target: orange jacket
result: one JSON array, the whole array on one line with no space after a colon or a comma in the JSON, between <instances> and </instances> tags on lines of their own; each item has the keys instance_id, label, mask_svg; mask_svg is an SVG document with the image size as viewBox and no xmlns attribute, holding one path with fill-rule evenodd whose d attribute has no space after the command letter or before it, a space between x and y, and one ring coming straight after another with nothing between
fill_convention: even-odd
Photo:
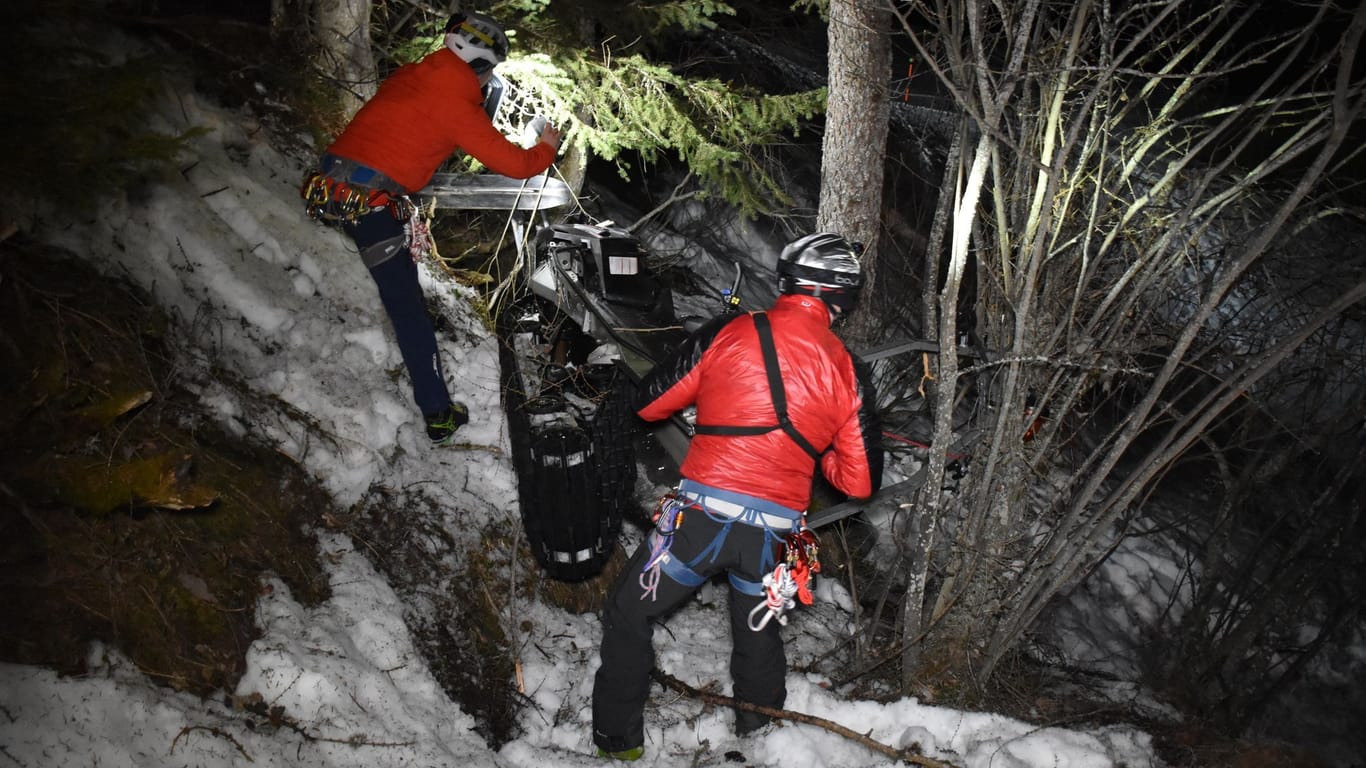
<instances>
[{"instance_id":1,"label":"orange jacket","mask_svg":"<svg viewBox=\"0 0 1366 768\"><path fill-rule=\"evenodd\" d=\"M494 128L482 105L481 85L470 66L444 47L416 63L405 65L387 79L326 151L381 172L411 192L425 187L438 167L458 149L472 156L493 172L515 178L528 178L544 171L553 162L555 150L543 142L528 150L513 144Z\"/></svg>"},{"instance_id":2,"label":"orange jacket","mask_svg":"<svg viewBox=\"0 0 1366 768\"><path fill-rule=\"evenodd\" d=\"M821 453L820 468L831 484L851 497L867 497L880 487L883 464L880 423L876 409L877 396L868 371L831 331L828 311L822 300L802 295L781 295L768 312L792 424ZM648 421L660 420L695 403L698 426L768 427L777 423L772 394L752 315L744 315L717 318L692 334L642 381L635 403L639 416ZM795 510L807 510L816 461L785 432L775 429L763 434L743 436L695 434L681 468L682 476L703 484L769 500Z\"/></svg>"}]
</instances>

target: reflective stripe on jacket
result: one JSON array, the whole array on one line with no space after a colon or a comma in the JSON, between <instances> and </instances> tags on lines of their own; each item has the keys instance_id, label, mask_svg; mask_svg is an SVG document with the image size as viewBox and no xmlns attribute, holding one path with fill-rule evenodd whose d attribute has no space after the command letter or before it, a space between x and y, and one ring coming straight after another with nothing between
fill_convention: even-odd
<instances>
[{"instance_id":1,"label":"reflective stripe on jacket","mask_svg":"<svg viewBox=\"0 0 1366 768\"><path fill-rule=\"evenodd\" d=\"M416 63L405 65L383 82L374 97L365 104L326 152L380 171L402 185L406 193L416 191L427 185L436 169L459 148L496 173L515 178L528 178L544 171L554 159L555 149L541 142L529 150L518 147L497 131L484 111L479 81L470 66L444 47Z\"/></svg>"},{"instance_id":2,"label":"reflective stripe on jacket","mask_svg":"<svg viewBox=\"0 0 1366 768\"><path fill-rule=\"evenodd\" d=\"M828 309L818 298L783 294L768 311L792 424L821 453L821 471L833 486L852 497L867 497L880 486L883 462L874 388L865 367L856 363L839 338L830 331ZM777 419L752 315L714 319L686 339L670 358L660 363L643 381L636 400L638 414L647 421L660 420L695 403L698 424L734 426L775 426ZM815 461L783 431L776 429L759 435L694 435L681 469L683 476L696 482L766 499L798 511L808 508Z\"/></svg>"}]
</instances>

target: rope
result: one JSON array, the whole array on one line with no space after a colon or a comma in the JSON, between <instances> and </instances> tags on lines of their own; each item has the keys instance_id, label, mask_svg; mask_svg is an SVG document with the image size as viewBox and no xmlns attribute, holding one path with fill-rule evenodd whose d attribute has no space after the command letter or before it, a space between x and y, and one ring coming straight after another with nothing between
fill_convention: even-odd
<instances>
[{"instance_id":1,"label":"rope","mask_svg":"<svg viewBox=\"0 0 1366 768\"><path fill-rule=\"evenodd\" d=\"M780 625L786 626L787 622L786 611L794 608L796 603L793 598L798 590L796 582L786 564L782 563L776 566L773 572L765 575L762 582L765 594L765 600L756 606L750 613L748 619L749 628L756 632L762 631L770 621L776 619Z\"/></svg>"},{"instance_id":2,"label":"rope","mask_svg":"<svg viewBox=\"0 0 1366 768\"><path fill-rule=\"evenodd\" d=\"M419 206L412 203L407 197L403 198L409 213L404 226L404 231L408 247L414 263L419 263L428 256L437 255L436 245L430 229L430 225Z\"/></svg>"},{"instance_id":3,"label":"rope","mask_svg":"<svg viewBox=\"0 0 1366 768\"><path fill-rule=\"evenodd\" d=\"M784 543L784 561L778 564L772 572L764 575L762 583L766 599L749 612L748 622L750 629L757 632L763 630L771 620L777 620L780 625L787 626L786 612L794 608L798 600L804 605L812 605L814 598L810 590L811 575L820 571L818 548L814 533L808 528L786 536Z\"/></svg>"}]
</instances>

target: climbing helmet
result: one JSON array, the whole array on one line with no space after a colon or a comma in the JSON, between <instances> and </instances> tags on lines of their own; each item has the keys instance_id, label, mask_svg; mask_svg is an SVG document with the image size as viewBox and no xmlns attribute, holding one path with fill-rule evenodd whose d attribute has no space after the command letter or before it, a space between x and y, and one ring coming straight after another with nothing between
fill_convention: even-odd
<instances>
[{"instance_id":1,"label":"climbing helmet","mask_svg":"<svg viewBox=\"0 0 1366 768\"><path fill-rule=\"evenodd\" d=\"M783 294L806 294L822 299L835 314L848 312L856 302L862 282L860 257L863 247L835 233L819 232L798 239L788 244L780 254L777 268L779 292Z\"/></svg>"},{"instance_id":2,"label":"climbing helmet","mask_svg":"<svg viewBox=\"0 0 1366 768\"><path fill-rule=\"evenodd\" d=\"M445 45L460 58L468 63L477 75L484 74L506 59L509 48L508 38L501 25L489 16L474 11L454 14L445 27Z\"/></svg>"}]
</instances>

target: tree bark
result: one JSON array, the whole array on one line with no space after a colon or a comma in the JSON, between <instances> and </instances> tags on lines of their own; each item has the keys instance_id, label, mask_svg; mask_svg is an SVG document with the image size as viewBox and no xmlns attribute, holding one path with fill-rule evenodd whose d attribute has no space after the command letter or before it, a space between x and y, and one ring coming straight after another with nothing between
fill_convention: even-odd
<instances>
[{"instance_id":1,"label":"tree bark","mask_svg":"<svg viewBox=\"0 0 1366 768\"><path fill-rule=\"evenodd\" d=\"M318 0L314 10L314 36L318 44L316 63L321 73L335 81L342 96L342 109L347 120L374 94L378 84L370 37L370 24L371 0Z\"/></svg>"},{"instance_id":2,"label":"tree bark","mask_svg":"<svg viewBox=\"0 0 1366 768\"><path fill-rule=\"evenodd\" d=\"M829 82L817 226L819 230L836 232L864 245L862 300L849 322L846 334L855 339L868 341L876 336L878 275L877 262L889 112L888 84L891 70L890 11L884 0L832 0L829 11L828 42Z\"/></svg>"}]
</instances>

